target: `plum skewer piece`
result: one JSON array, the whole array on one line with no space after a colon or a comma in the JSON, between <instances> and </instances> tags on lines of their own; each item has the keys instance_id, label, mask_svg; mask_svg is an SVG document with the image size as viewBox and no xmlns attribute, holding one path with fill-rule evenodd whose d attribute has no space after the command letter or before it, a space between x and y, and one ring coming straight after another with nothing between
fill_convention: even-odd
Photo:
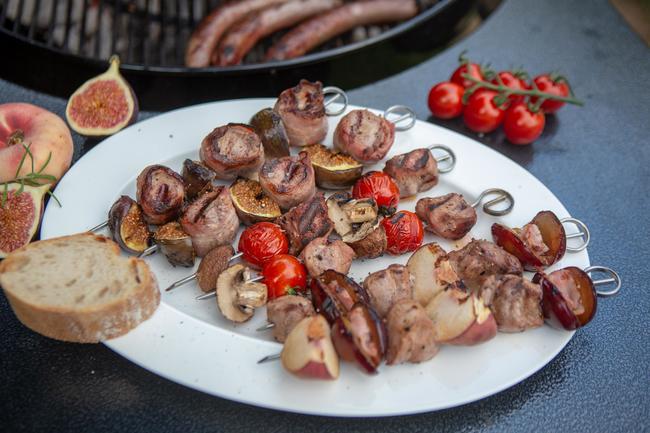
<instances>
[{"instance_id":1,"label":"plum skewer piece","mask_svg":"<svg viewBox=\"0 0 650 433\"><path fill-rule=\"evenodd\" d=\"M176 281L166 288L165 291L168 292L187 283L196 279L198 273L196 272L194 273ZM239 258L244 254L240 252L231 257L228 261L228 263L229 263Z\"/></svg>"},{"instance_id":2,"label":"plum skewer piece","mask_svg":"<svg viewBox=\"0 0 650 433\"><path fill-rule=\"evenodd\" d=\"M216 290L215 290L196 297L195 299L198 300L204 300L216 297ZM252 283L261 281L265 278L262 276L259 276L252 278L249 280L245 281L245 283Z\"/></svg>"}]
</instances>

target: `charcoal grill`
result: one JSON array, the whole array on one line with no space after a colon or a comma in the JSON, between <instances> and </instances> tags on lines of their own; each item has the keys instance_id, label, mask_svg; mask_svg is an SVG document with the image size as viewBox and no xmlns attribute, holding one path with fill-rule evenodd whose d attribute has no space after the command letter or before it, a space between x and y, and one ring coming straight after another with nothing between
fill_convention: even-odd
<instances>
[{"instance_id":1,"label":"charcoal grill","mask_svg":"<svg viewBox=\"0 0 650 433\"><path fill-rule=\"evenodd\" d=\"M64 97L68 97L80 83L106 69L108 57L113 53L119 53L127 80L133 85L143 109L166 109L210 100L252 96L271 96L292 85L301 78L315 79L347 89L380 79L424 60L456 35L458 25L469 11L476 8L478 0L441 0L412 19L394 26L383 26L380 34L356 42L352 32L328 43L315 52L296 59L266 63L247 63L233 67L186 68L183 64L185 46L191 32L204 15L219 4L221 0L0 0L0 40L7 49L0 74L5 78L38 90Z\"/></svg>"}]
</instances>

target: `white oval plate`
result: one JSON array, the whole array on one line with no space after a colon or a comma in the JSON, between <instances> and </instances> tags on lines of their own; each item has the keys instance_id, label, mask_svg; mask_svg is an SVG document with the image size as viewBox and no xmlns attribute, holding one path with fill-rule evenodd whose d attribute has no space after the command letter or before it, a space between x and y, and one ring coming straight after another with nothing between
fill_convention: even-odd
<instances>
[{"instance_id":1,"label":"white oval plate","mask_svg":"<svg viewBox=\"0 0 650 433\"><path fill-rule=\"evenodd\" d=\"M197 301L193 298L202 292L194 282L169 293L163 291L161 306L151 318L124 336L105 343L108 347L146 369L174 381L204 392L232 400L285 411L332 416L386 416L432 411L468 403L496 393L521 381L547 364L570 340L574 333L555 330L547 326L520 334L500 334L490 342L474 347L445 346L433 360L423 363L380 368L380 374L368 377L350 364L344 364L338 381L324 382L298 379L285 372L279 362L257 365L256 360L282 349L268 334L254 331L266 321L265 312L262 308L249 323L235 325L222 318L214 300ZM108 209L118 196L125 193L135 198L135 178L146 165L160 163L179 171L184 158L198 159L198 148L203 137L217 126L231 122L247 123L255 112L274 103L273 99L249 99L205 104L177 110L143 121L105 140L90 151L68 171L55 190L63 208L50 201L45 213L41 233L43 239L84 231L106 219ZM513 193L516 203L512 214L499 218L488 216L479 210L479 220L469 236L490 239L490 224L499 220L511 226L521 226L542 209L553 210L560 218L570 216L558 199L536 178L506 157L464 136L419 120L412 130L396 133L396 141L389 156L433 144L445 144L455 151L459 160L452 173L441 175L440 184L424 195L435 196L453 191L462 193L470 200L487 188L500 187ZM147 259L157 277L161 291L172 282L191 273L192 269L172 268L160 254ZM367 261L355 261L350 276L360 283L368 273L387 267L391 263L406 263L407 254L399 257L387 256ZM583 268L589 265L587 251L565 255L560 266L574 265ZM427 235L424 242L438 241L448 250L459 246ZM399 208L414 210L416 199L402 201ZM339 118L330 118L330 132L325 144L331 144L332 133Z\"/></svg>"}]
</instances>

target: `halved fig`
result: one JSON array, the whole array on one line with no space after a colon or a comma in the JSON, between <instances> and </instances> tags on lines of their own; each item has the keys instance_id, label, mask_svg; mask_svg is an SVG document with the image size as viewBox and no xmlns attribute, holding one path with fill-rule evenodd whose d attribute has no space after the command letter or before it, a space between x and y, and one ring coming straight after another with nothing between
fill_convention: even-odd
<instances>
[{"instance_id":1,"label":"halved fig","mask_svg":"<svg viewBox=\"0 0 650 433\"><path fill-rule=\"evenodd\" d=\"M43 211L43 205L44 197L51 185L36 187L12 183L7 185L6 196L3 189L0 189L0 196L4 197L0 203L0 225L1 229L0 244L0 258L4 258L13 251L28 244L34 237L38 228Z\"/></svg>"},{"instance_id":2,"label":"halved fig","mask_svg":"<svg viewBox=\"0 0 650 433\"><path fill-rule=\"evenodd\" d=\"M310 156L316 179L317 186L324 189L345 189L350 187L361 177L363 170L363 165L350 156L334 151L320 144L315 144L303 148Z\"/></svg>"},{"instance_id":3,"label":"halved fig","mask_svg":"<svg viewBox=\"0 0 650 433\"><path fill-rule=\"evenodd\" d=\"M107 71L87 81L74 92L68 101L65 114L70 127L81 135L88 136L107 136L115 133L134 122L137 118L138 112L138 101L131 87L122 76L119 71L120 61L118 56L114 55L109 59L110 65Z\"/></svg>"},{"instance_id":4,"label":"halved fig","mask_svg":"<svg viewBox=\"0 0 650 433\"><path fill-rule=\"evenodd\" d=\"M497 325L494 317L490 309L486 307L482 299L475 294L458 288L451 288L441 292L433 298L426 308L428 314L434 324L436 341L454 345L476 345L494 338L497 332Z\"/></svg>"},{"instance_id":5,"label":"halved fig","mask_svg":"<svg viewBox=\"0 0 650 433\"><path fill-rule=\"evenodd\" d=\"M346 314L356 303L369 304L370 299L365 289L350 278L343 274L333 270L327 270L316 278L313 278L310 285L312 297L312 301L316 312L323 314L330 323L334 323L337 318Z\"/></svg>"},{"instance_id":6,"label":"halved fig","mask_svg":"<svg viewBox=\"0 0 650 433\"><path fill-rule=\"evenodd\" d=\"M567 267L548 274L538 273L533 277L533 282L540 283L543 293L542 302L543 312L547 323L554 327L559 329L574 330L587 324L593 319L597 308L597 294L592 281L587 273L576 267Z\"/></svg>"},{"instance_id":7,"label":"halved fig","mask_svg":"<svg viewBox=\"0 0 650 433\"><path fill-rule=\"evenodd\" d=\"M282 120L281 116L270 108L265 108L254 115L251 119L250 124L261 139L264 149L265 154L267 158L276 158L290 155L289 144L289 138Z\"/></svg>"},{"instance_id":8,"label":"halved fig","mask_svg":"<svg viewBox=\"0 0 650 433\"><path fill-rule=\"evenodd\" d=\"M182 228L179 222L174 221L161 226L154 234L154 239L156 243L169 262L174 266L193 267L196 255L192 243L192 238Z\"/></svg>"},{"instance_id":9,"label":"halved fig","mask_svg":"<svg viewBox=\"0 0 650 433\"><path fill-rule=\"evenodd\" d=\"M230 191L231 199L240 220L246 225L251 225L258 222L269 221L273 221L282 214L280 208L263 190L259 182L252 180L243 178L239 178L230 186Z\"/></svg>"},{"instance_id":10,"label":"halved fig","mask_svg":"<svg viewBox=\"0 0 650 433\"><path fill-rule=\"evenodd\" d=\"M332 329L332 339L337 352L343 360L356 363L364 371L370 374L376 373L386 351L387 343L386 331L383 323L375 311L369 306L357 302L346 315L339 316L334 323Z\"/></svg>"},{"instance_id":11,"label":"halved fig","mask_svg":"<svg viewBox=\"0 0 650 433\"><path fill-rule=\"evenodd\" d=\"M349 243L353 243L363 239L376 229L379 224L379 217L378 208L374 200L370 198L352 199L349 193L345 192L340 192L330 196L327 201L328 213L329 218L334 224L334 229L344 242Z\"/></svg>"},{"instance_id":12,"label":"halved fig","mask_svg":"<svg viewBox=\"0 0 650 433\"><path fill-rule=\"evenodd\" d=\"M530 222L520 229L512 229L497 223L493 224L492 229L493 238L496 243L510 253L518 258L526 270L532 271L550 266L560 260L566 252L566 233L560 221L552 211L541 211Z\"/></svg>"},{"instance_id":13,"label":"halved fig","mask_svg":"<svg viewBox=\"0 0 650 433\"><path fill-rule=\"evenodd\" d=\"M151 235L148 225L144 219L141 207L134 200L127 196L123 195L113 204L109 211L108 218L108 225L114 239L122 249L129 253L138 254L142 252L150 245Z\"/></svg>"},{"instance_id":14,"label":"halved fig","mask_svg":"<svg viewBox=\"0 0 650 433\"><path fill-rule=\"evenodd\" d=\"M190 159L186 159L183 163L183 167L181 173L181 175L185 183L185 188L186 196L190 201L197 197L203 188L213 180L215 179L216 173L208 167L200 162L194 161Z\"/></svg>"}]
</instances>

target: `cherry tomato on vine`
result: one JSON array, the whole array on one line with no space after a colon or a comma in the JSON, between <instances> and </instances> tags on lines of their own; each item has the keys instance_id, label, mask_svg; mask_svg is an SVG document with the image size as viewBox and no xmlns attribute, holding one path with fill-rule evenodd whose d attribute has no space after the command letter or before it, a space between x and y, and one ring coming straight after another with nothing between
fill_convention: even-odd
<instances>
[{"instance_id":1,"label":"cherry tomato on vine","mask_svg":"<svg viewBox=\"0 0 650 433\"><path fill-rule=\"evenodd\" d=\"M383 218L382 224L385 230L387 238L387 252L394 255L399 255L410 251L414 251L422 245L423 237L423 224L414 212L401 210L390 217Z\"/></svg>"},{"instance_id":2,"label":"cherry tomato on vine","mask_svg":"<svg viewBox=\"0 0 650 433\"><path fill-rule=\"evenodd\" d=\"M504 110L498 108L493 99L499 94L495 91L484 89L478 89L469 99L467 104L464 109L463 116L464 123L472 130L476 132L485 133L493 131L502 123L504 116Z\"/></svg>"},{"instance_id":3,"label":"cherry tomato on vine","mask_svg":"<svg viewBox=\"0 0 650 433\"><path fill-rule=\"evenodd\" d=\"M399 201L400 194L398 186L392 178L386 173L379 171L370 171L357 180L353 187L352 193L353 199L370 198L374 199L381 213L388 215L393 214Z\"/></svg>"},{"instance_id":4,"label":"cherry tomato on vine","mask_svg":"<svg viewBox=\"0 0 650 433\"><path fill-rule=\"evenodd\" d=\"M534 82L540 91L557 96L568 97L570 94L570 89L568 83L564 80L553 80L551 76L547 74L543 74L534 78ZM561 101L551 100L546 100L541 105L542 110L547 113L556 113L565 103ZM535 104L536 98L531 98L531 102Z\"/></svg>"},{"instance_id":5,"label":"cherry tomato on vine","mask_svg":"<svg viewBox=\"0 0 650 433\"><path fill-rule=\"evenodd\" d=\"M275 256L267 262L262 269L263 281L267 287L269 300L288 294L294 294L306 291L307 273L306 268L296 257L286 254L281 254Z\"/></svg>"},{"instance_id":6,"label":"cherry tomato on vine","mask_svg":"<svg viewBox=\"0 0 650 433\"><path fill-rule=\"evenodd\" d=\"M463 109L462 96L463 98L464 89L461 85L451 82L441 82L432 87L428 96L428 106L432 114L436 117L444 119L449 119L457 117L462 113Z\"/></svg>"},{"instance_id":7,"label":"cherry tomato on vine","mask_svg":"<svg viewBox=\"0 0 650 433\"><path fill-rule=\"evenodd\" d=\"M279 226L269 222L260 222L250 226L243 231L238 244L238 250L242 253L245 260L255 266L261 267L273 257L279 254L286 254L288 251L288 240Z\"/></svg>"},{"instance_id":8,"label":"cherry tomato on vine","mask_svg":"<svg viewBox=\"0 0 650 433\"><path fill-rule=\"evenodd\" d=\"M495 77L490 81L494 84L498 85L502 84L514 90L528 90L530 87L528 83L523 79L518 77L510 71L502 71L497 74L498 78ZM523 100L525 98L521 95L511 95L508 99L512 102L518 102ZM498 81L500 77L501 82Z\"/></svg>"},{"instance_id":9,"label":"cherry tomato on vine","mask_svg":"<svg viewBox=\"0 0 650 433\"><path fill-rule=\"evenodd\" d=\"M473 86L475 83L471 80L463 77L462 74L467 74L478 80L484 80L480 65L473 63L465 63L458 67L453 73L450 79L450 81L459 85L466 89Z\"/></svg>"},{"instance_id":10,"label":"cherry tomato on vine","mask_svg":"<svg viewBox=\"0 0 650 433\"><path fill-rule=\"evenodd\" d=\"M513 105L506 111L503 126L506 137L511 143L521 145L529 144L536 140L542 134L545 124L545 115L541 109L535 113L531 112L526 103L520 102Z\"/></svg>"}]
</instances>

